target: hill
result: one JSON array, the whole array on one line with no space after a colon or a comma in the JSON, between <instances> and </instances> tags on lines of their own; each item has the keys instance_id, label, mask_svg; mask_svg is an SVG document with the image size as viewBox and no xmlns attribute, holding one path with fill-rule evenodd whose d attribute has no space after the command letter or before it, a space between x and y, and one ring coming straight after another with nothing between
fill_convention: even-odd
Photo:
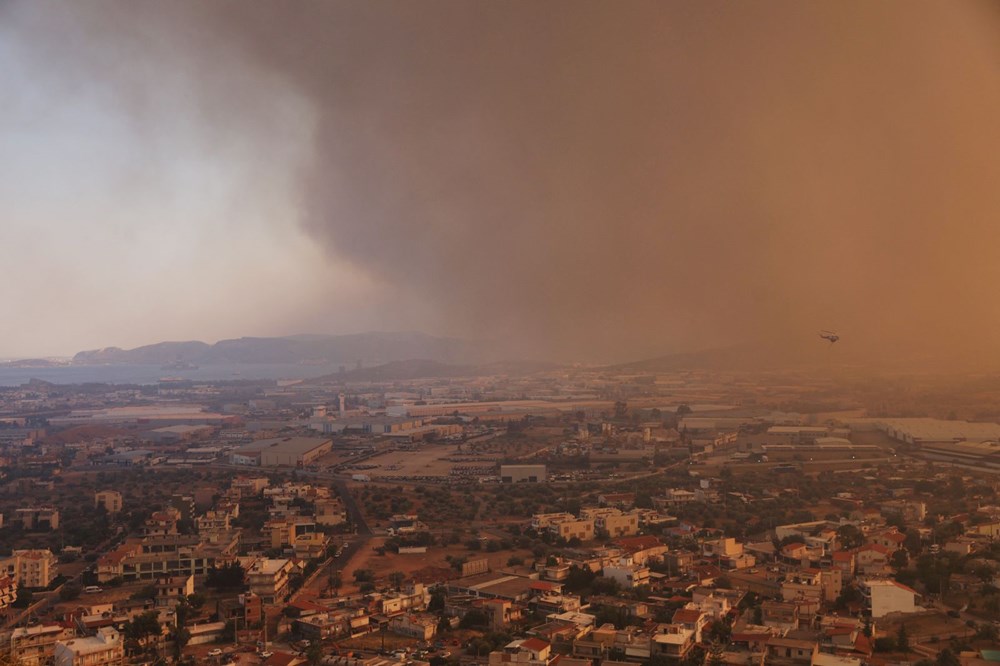
<instances>
[{"instance_id":1,"label":"hill","mask_svg":"<svg viewBox=\"0 0 1000 666\"><path fill-rule=\"evenodd\" d=\"M363 365L372 365L417 358L427 359L444 363L479 363L490 360L482 343L409 332L372 332L337 336L307 335L283 337L248 337L224 340L211 344L198 341L162 342L127 350L115 347L79 352L73 357L73 363L79 365L125 364L148 365L181 362L204 365L238 363L342 363L351 367L359 362Z\"/></svg>"}]
</instances>

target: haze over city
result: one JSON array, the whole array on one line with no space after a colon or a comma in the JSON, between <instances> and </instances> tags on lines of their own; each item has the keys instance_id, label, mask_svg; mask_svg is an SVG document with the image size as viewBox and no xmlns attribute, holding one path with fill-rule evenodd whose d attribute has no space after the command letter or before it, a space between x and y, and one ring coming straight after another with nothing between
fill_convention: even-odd
<instances>
[{"instance_id":1,"label":"haze over city","mask_svg":"<svg viewBox=\"0 0 1000 666\"><path fill-rule=\"evenodd\" d=\"M0 0L0 308L0 666L1000 666L1000 202L1000 2L996 0L294 0Z\"/></svg>"},{"instance_id":2,"label":"haze over city","mask_svg":"<svg viewBox=\"0 0 1000 666\"><path fill-rule=\"evenodd\" d=\"M970 357L987 364L997 363L1000 209L1000 10L991 2L796 3L402 2L355 3L11 2L0 4L0 83L9 95L0 109L0 241L7 275L0 292L8 324L0 338L0 356L60 355L108 345L132 347L159 341L375 330L408 330L502 342L512 356L612 362L749 342L826 354L818 329L839 331L838 352L853 359Z\"/></svg>"}]
</instances>

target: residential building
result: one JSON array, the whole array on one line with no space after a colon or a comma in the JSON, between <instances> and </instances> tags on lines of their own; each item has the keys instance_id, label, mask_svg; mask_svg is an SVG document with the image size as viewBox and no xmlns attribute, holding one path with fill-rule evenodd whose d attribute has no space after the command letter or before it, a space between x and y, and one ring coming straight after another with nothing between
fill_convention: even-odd
<instances>
[{"instance_id":1,"label":"residential building","mask_svg":"<svg viewBox=\"0 0 1000 666\"><path fill-rule=\"evenodd\" d=\"M91 637L70 639L64 642L60 641L56 643L54 657L54 666L121 666L124 662L124 642L119 632L115 628L105 627L98 630L96 635Z\"/></svg>"},{"instance_id":2,"label":"residential building","mask_svg":"<svg viewBox=\"0 0 1000 666\"><path fill-rule=\"evenodd\" d=\"M632 512L624 514L617 512L617 515L608 515L598 516L595 520L595 530L601 534L615 538L636 535L639 529L639 517L637 512Z\"/></svg>"},{"instance_id":3,"label":"residential building","mask_svg":"<svg viewBox=\"0 0 1000 666\"><path fill-rule=\"evenodd\" d=\"M418 613L420 614L405 614L396 616L391 619L389 625L390 629L395 633L416 638L424 641L432 639L437 632L438 618L432 614Z\"/></svg>"},{"instance_id":4,"label":"residential building","mask_svg":"<svg viewBox=\"0 0 1000 666\"><path fill-rule=\"evenodd\" d=\"M120 577L127 581L142 580L154 580L165 577L193 575L205 575L218 559L225 559L234 556L239 543L239 534L235 532L209 543L198 536L174 535L147 537L137 540L130 540L100 558L97 567L98 581L102 583Z\"/></svg>"},{"instance_id":5,"label":"residential building","mask_svg":"<svg viewBox=\"0 0 1000 666\"><path fill-rule=\"evenodd\" d=\"M668 551L668 547L657 538L652 536L635 536L619 538L612 543L628 554L636 564L643 564L662 561Z\"/></svg>"},{"instance_id":6,"label":"residential building","mask_svg":"<svg viewBox=\"0 0 1000 666\"><path fill-rule=\"evenodd\" d=\"M545 530L554 524L567 521L575 520L576 518L573 514L562 512L547 513L534 514L531 523L531 528L538 532Z\"/></svg>"},{"instance_id":7,"label":"residential building","mask_svg":"<svg viewBox=\"0 0 1000 666\"><path fill-rule=\"evenodd\" d=\"M744 553L744 546L734 538L721 538L707 541L702 544L702 554L707 558L715 559L720 568L729 569L742 569L749 568L755 565L756 559L753 555Z\"/></svg>"},{"instance_id":8,"label":"residential building","mask_svg":"<svg viewBox=\"0 0 1000 666\"><path fill-rule=\"evenodd\" d=\"M38 530L49 530L53 531L59 529L59 511L52 507L31 507L29 508L22 508L14 510L16 518L22 525L23 529L27 531Z\"/></svg>"},{"instance_id":9,"label":"residential building","mask_svg":"<svg viewBox=\"0 0 1000 666\"><path fill-rule=\"evenodd\" d=\"M109 514L115 514L119 512L123 509L123 497L120 492L113 490L103 490L95 493L95 508L102 507Z\"/></svg>"},{"instance_id":10,"label":"residential building","mask_svg":"<svg viewBox=\"0 0 1000 666\"><path fill-rule=\"evenodd\" d=\"M41 666L49 664L54 656L56 643L60 640L72 636L72 632L59 624L39 624L29 627L15 628L11 633L9 646L11 655L18 656L23 666Z\"/></svg>"},{"instance_id":11,"label":"residential building","mask_svg":"<svg viewBox=\"0 0 1000 666\"><path fill-rule=\"evenodd\" d=\"M696 643L694 631L682 625L676 624L660 625L659 630L652 636L650 650L653 655L657 655L676 660L681 660L685 658Z\"/></svg>"},{"instance_id":12,"label":"residential building","mask_svg":"<svg viewBox=\"0 0 1000 666\"><path fill-rule=\"evenodd\" d=\"M517 664L521 666L548 666L554 659L551 650L551 646L548 642L536 637L514 640L506 645L502 650L491 652L489 656L489 666L501 666L505 664Z\"/></svg>"},{"instance_id":13,"label":"residential building","mask_svg":"<svg viewBox=\"0 0 1000 666\"><path fill-rule=\"evenodd\" d=\"M342 501L338 498L317 500L314 505L315 517L315 522L320 525L334 526L342 524L347 520L346 510Z\"/></svg>"},{"instance_id":14,"label":"residential building","mask_svg":"<svg viewBox=\"0 0 1000 666\"><path fill-rule=\"evenodd\" d=\"M603 572L604 577L618 582L621 587L626 589L630 589L649 584L650 569L642 565L637 565L631 557L622 557L617 565L604 567Z\"/></svg>"},{"instance_id":15,"label":"residential building","mask_svg":"<svg viewBox=\"0 0 1000 666\"><path fill-rule=\"evenodd\" d=\"M815 641L803 640L774 636L767 641L767 656L766 660L768 664L811 664L814 657L818 652L818 643Z\"/></svg>"},{"instance_id":16,"label":"residential building","mask_svg":"<svg viewBox=\"0 0 1000 666\"><path fill-rule=\"evenodd\" d=\"M861 583L861 589L863 597L873 619L879 619L891 613L912 613L916 611L915 598L918 594L916 591L896 581L889 579L866 580Z\"/></svg>"},{"instance_id":17,"label":"residential building","mask_svg":"<svg viewBox=\"0 0 1000 666\"><path fill-rule=\"evenodd\" d=\"M14 577L9 575L0 575L0 614L12 604L16 600L17 594L17 583Z\"/></svg>"},{"instance_id":18,"label":"residential building","mask_svg":"<svg viewBox=\"0 0 1000 666\"><path fill-rule=\"evenodd\" d=\"M48 550L33 549L35 550L15 550L10 557L0 560L0 575L10 576L14 578L19 588L47 588L57 575L58 559Z\"/></svg>"},{"instance_id":19,"label":"residential building","mask_svg":"<svg viewBox=\"0 0 1000 666\"><path fill-rule=\"evenodd\" d=\"M402 613L425 610L431 599L430 591L422 583L412 583L401 591L388 594L381 599L381 611L383 615L390 616Z\"/></svg>"},{"instance_id":20,"label":"residential building","mask_svg":"<svg viewBox=\"0 0 1000 666\"><path fill-rule=\"evenodd\" d=\"M260 597L263 603L268 604L281 603L287 595L289 582L288 578L294 567L291 561L287 559L264 559L257 560L247 573L251 593Z\"/></svg>"},{"instance_id":21,"label":"residential building","mask_svg":"<svg viewBox=\"0 0 1000 666\"><path fill-rule=\"evenodd\" d=\"M157 607L173 607L179 604L183 600L194 593L194 575L188 575L186 576L179 576L162 578L157 581L155 602Z\"/></svg>"},{"instance_id":22,"label":"residential building","mask_svg":"<svg viewBox=\"0 0 1000 666\"><path fill-rule=\"evenodd\" d=\"M589 520L569 519L549 525L548 531L555 536L568 540L575 538L581 541L588 541L594 539L594 521Z\"/></svg>"}]
</instances>

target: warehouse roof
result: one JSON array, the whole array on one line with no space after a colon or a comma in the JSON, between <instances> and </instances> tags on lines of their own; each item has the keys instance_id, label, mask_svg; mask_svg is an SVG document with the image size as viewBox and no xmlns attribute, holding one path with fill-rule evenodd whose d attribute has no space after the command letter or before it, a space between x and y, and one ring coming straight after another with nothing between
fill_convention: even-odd
<instances>
[{"instance_id":1,"label":"warehouse roof","mask_svg":"<svg viewBox=\"0 0 1000 666\"><path fill-rule=\"evenodd\" d=\"M292 454L302 454L307 453L331 441L326 438L300 437L281 438L258 440L235 449L239 453L253 453L265 451Z\"/></svg>"}]
</instances>

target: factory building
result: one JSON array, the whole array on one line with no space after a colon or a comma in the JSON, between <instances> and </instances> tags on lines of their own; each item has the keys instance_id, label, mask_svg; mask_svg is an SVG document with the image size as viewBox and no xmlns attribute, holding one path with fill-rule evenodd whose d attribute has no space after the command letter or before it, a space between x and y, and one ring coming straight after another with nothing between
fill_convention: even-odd
<instances>
[{"instance_id":1,"label":"factory building","mask_svg":"<svg viewBox=\"0 0 1000 666\"><path fill-rule=\"evenodd\" d=\"M231 457L232 464L256 465L262 467L304 467L309 465L332 449L332 440L324 438L296 437L283 438L259 440L238 448L232 452Z\"/></svg>"}]
</instances>

